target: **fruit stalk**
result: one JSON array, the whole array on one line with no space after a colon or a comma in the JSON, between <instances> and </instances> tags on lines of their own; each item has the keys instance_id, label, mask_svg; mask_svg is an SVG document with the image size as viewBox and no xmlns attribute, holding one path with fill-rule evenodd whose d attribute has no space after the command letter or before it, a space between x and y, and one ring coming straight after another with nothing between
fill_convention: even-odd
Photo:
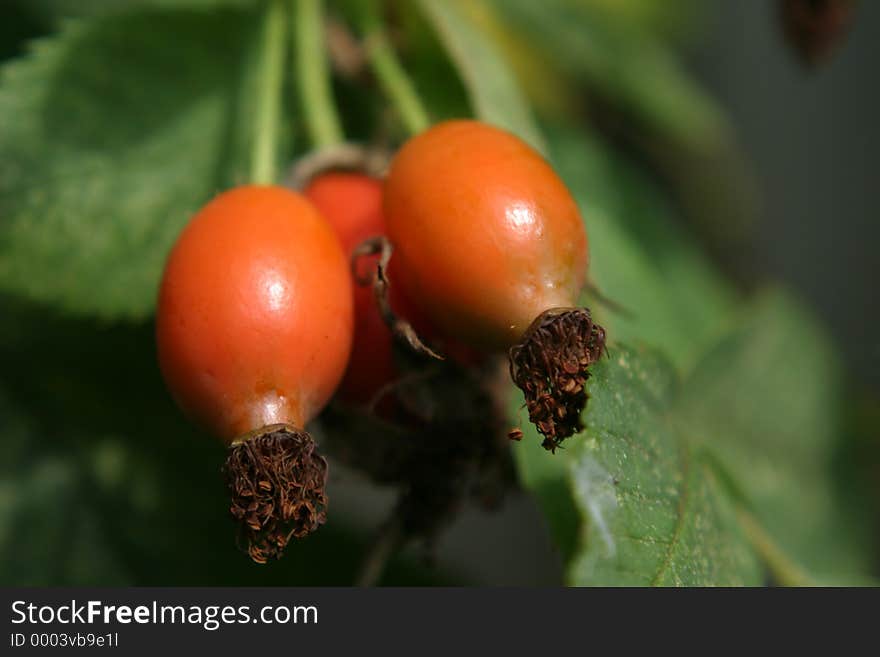
<instances>
[{"instance_id":1,"label":"fruit stalk","mask_svg":"<svg viewBox=\"0 0 880 657\"><path fill-rule=\"evenodd\" d=\"M265 11L262 38L262 58L260 63L257 94L256 117L251 166L251 180L256 184L270 184L275 181L277 161L276 161L284 68L283 64L286 41L285 19L286 15L284 0L269 0Z\"/></svg>"},{"instance_id":2,"label":"fruit stalk","mask_svg":"<svg viewBox=\"0 0 880 657\"><path fill-rule=\"evenodd\" d=\"M296 64L305 120L311 142L315 148L324 148L343 142L343 133L333 97L330 81L330 74L324 40L325 33L323 3L319 0L297 0L294 26L296 43Z\"/></svg>"},{"instance_id":3,"label":"fruit stalk","mask_svg":"<svg viewBox=\"0 0 880 657\"><path fill-rule=\"evenodd\" d=\"M366 53L373 71L386 94L398 112L407 131L413 135L423 131L430 125L429 116L412 83L399 61L386 32L376 12L374 3L366 2L361 9L361 28L365 44Z\"/></svg>"}]
</instances>

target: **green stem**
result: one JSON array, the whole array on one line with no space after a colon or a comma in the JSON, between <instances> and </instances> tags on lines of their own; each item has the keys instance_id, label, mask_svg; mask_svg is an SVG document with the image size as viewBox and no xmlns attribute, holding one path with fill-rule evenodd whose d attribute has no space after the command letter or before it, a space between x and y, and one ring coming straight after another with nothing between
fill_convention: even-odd
<instances>
[{"instance_id":1,"label":"green stem","mask_svg":"<svg viewBox=\"0 0 880 657\"><path fill-rule=\"evenodd\" d=\"M297 0L294 26L296 45L296 63L306 125L314 148L320 149L341 143L344 137L332 92L331 81L324 40L325 35L322 0Z\"/></svg>"},{"instance_id":2,"label":"green stem","mask_svg":"<svg viewBox=\"0 0 880 657\"><path fill-rule=\"evenodd\" d=\"M372 2L365 2L361 18L361 26L367 54L373 71L389 98L396 108L409 134L416 134L426 129L430 124L429 116L420 99L411 81L399 61Z\"/></svg>"},{"instance_id":3,"label":"green stem","mask_svg":"<svg viewBox=\"0 0 880 657\"><path fill-rule=\"evenodd\" d=\"M262 35L262 49L256 98L256 121L252 153L251 176L253 182L259 184L272 184L276 181L277 151L284 68L285 31L285 0L268 0L266 5Z\"/></svg>"}]
</instances>

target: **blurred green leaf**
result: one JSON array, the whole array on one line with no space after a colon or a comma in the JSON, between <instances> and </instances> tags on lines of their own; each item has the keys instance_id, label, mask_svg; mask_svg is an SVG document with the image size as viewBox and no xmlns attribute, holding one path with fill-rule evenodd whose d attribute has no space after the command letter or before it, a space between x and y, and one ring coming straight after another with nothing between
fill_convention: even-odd
<instances>
[{"instance_id":1,"label":"blurred green leaf","mask_svg":"<svg viewBox=\"0 0 880 657\"><path fill-rule=\"evenodd\" d=\"M505 129L519 136L539 150L544 151L544 143L527 103L511 71L473 18L474 4L453 0L419 0L419 4L433 25L459 71L470 97L475 115L480 119Z\"/></svg>"},{"instance_id":2,"label":"blurred green leaf","mask_svg":"<svg viewBox=\"0 0 880 657\"><path fill-rule=\"evenodd\" d=\"M653 35L665 38L678 39L689 36L694 28L695 19L699 17L701 11L705 11L707 3L696 0L667 0L660 2L653 0L566 0L573 4L582 6L594 12L602 12L607 20L615 20L621 25Z\"/></svg>"},{"instance_id":3,"label":"blurred green leaf","mask_svg":"<svg viewBox=\"0 0 880 657\"><path fill-rule=\"evenodd\" d=\"M700 583L759 582L753 561L760 557L775 581L782 584L863 583L870 568L870 524L857 509L847 508L834 480L832 466L841 429L837 412L840 390L834 357L827 341L808 314L782 292L768 292L743 310L739 326L712 347L680 387L673 370L650 353L612 344L610 358L594 366L584 434L570 439L555 457L544 452L531 425L516 455L524 482L538 496L569 559L571 580L578 583ZM664 543L671 561L662 559ZM581 544L571 543L578 532Z\"/></svg>"},{"instance_id":4,"label":"blurred green leaf","mask_svg":"<svg viewBox=\"0 0 880 657\"><path fill-rule=\"evenodd\" d=\"M587 296L586 302L613 339L629 343L644 343L662 349L682 371L692 365L702 352L718 338L728 326L735 308L736 294L715 269L675 217L671 204L652 180L597 139L575 130L553 127L546 130L553 162L579 203L588 232L591 258L590 275L601 292L624 308L624 313L610 309Z\"/></svg>"},{"instance_id":5,"label":"blurred green leaf","mask_svg":"<svg viewBox=\"0 0 880 657\"><path fill-rule=\"evenodd\" d=\"M735 484L735 494L772 539L797 565L819 581L857 576L869 571L870 518L859 517L857 510L846 505L833 479L833 465L842 431L840 411L842 390L838 363L828 340L809 314L781 290L771 290L758 297L742 314L738 328L712 349L687 379L675 411L693 440L709 449Z\"/></svg>"},{"instance_id":6,"label":"blurred green leaf","mask_svg":"<svg viewBox=\"0 0 880 657\"><path fill-rule=\"evenodd\" d=\"M0 73L0 114L13 119L0 123L0 288L73 311L110 317L146 315L152 308L163 261L171 243L192 212L224 186L245 180L248 111L250 14L228 9L211 11L142 11L68 23L59 36L35 43L31 54L5 66Z\"/></svg>"},{"instance_id":7,"label":"blurred green leaf","mask_svg":"<svg viewBox=\"0 0 880 657\"><path fill-rule=\"evenodd\" d=\"M448 57L440 35L427 15L417 2L398 5L397 25L393 27L400 35L396 44L400 51L400 62L409 75L417 93L435 121L472 116L472 107L467 89L454 62ZM407 135L401 133L400 138L405 139Z\"/></svg>"},{"instance_id":8,"label":"blurred green leaf","mask_svg":"<svg viewBox=\"0 0 880 657\"><path fill-rule=\"evenodd\" d=\"M634 29L624 20L615 20L613 12L599 10L593 3L552 0L537 2L530 0L496 0L495 5L500 13L507 18L522 39L530 43L571 75L584 80L591 91L613 103L618 111L632 116L658 133L672 136L681 143L700 148L713 148L727 136L728 127L718 107L682 70L671 51L658 39L643 30Z\"/></svg>"},{"instance_id":9,"label":"blurred green leaf","mask_svg":"<svg viewBox=\"0 0 880 657\"><path fill-rule=\"evenodd\" d=\"M15 2L27 2L32 11L43 13L51 17L77 17L122 12L137 9L158 7L171 8L192 8L243 5L254 5L260 0L11 0Z\"/></svg>"}]
</instances>

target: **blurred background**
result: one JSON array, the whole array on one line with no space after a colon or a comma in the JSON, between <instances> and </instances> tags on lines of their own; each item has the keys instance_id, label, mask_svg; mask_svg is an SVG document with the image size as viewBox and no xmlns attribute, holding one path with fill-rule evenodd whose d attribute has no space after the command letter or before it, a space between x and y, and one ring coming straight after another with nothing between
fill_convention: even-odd
<instances>
[{"instance_id":1,"label":"blurred background","mask_svg":"<svg viewBox=\"0 0 880 657\"><path fill-rule=\"evenodd\" d=\"M724 107L736 130L737 138L749 160L760 191L760 230L754 231L758 265L774 276L790 282L817 309L836 337L854 373L875 387L880 384L880 343L872 326L880 317L880 305L874 283L880 270L877 253L878 229L870 199L879 174L872 157L880 145L880 133L872 121L880 106L880 90L871 81L871 62L877 59L875 44L880 26L880 8L874 3L859 3L856 19L844 43L831 59L814 70L804 68L779 36L776 8L770 3L707 2L706 31L688 57L694 71Z\"/></svg>"},{"instance_id":2,"label":"blurred background","mask_svg":"<svg viewBox=\"0 0 880 657\"><path fill-rule=\"evenodd\" d=\"M880 305L875 287L880 276L875 200L878 177L880 94L876 81L880 4L858 2L851 28L830 56L814 67L806 67L781 34L778 2L678 1L663 9L649 2L552 2L545 7L589 5L614 27L597 35L561 12L556 22L534 18L528 2L481 2L496 14L476 12L475 25L494 36L537 113L558 162L571 160L575 130L600 135L602 146L647 183L645 198L661 195L662 212L737 290L752 291L773 280L787 285L829 331L845 372L832 469L841 500L831 516L856 515L861 545L874 573L880 488L878 417L880 393ZM122 320L102 312L72 312L40 292L40 283L3 284L0 309L0 584L350 584L373 532L394 505L395 491L371 484L352 467L334 463L330 492L334 507L330 523L271 568L256 567L235 551L218 473L224 450L187 426L165 394L154 360L149 309ZM414 545L392 561L384 584L557 584L566 578L568 559L546 510L546 499L530 495L528 482L492 514L469 504L429 552ZM33 39L54 35L64 16L93 16L148 4L171 8L175 2L0 0L0 57L8 61L31 52ZM435 62L436 43L413 40L426 26L406 27L411 3L397 3L401 60L438 114L459 114L461 90L443 88L448 65ZM570 61L591 56L587 41L644 55L644 63L580 69ZM637 212L639 184L615 190L604 209L624 226ZM639 301L611 273L617 264L607 259L596 275L604 291L625 304ZM9 264L19 233L0 230L0 277L7 281L27 270ZM3 148L0 195L23 195L13 171L21 151ZM7 144L20 118L15 103L0 95L0 144ZM670 56L688 83L680 92L653 69ZM677 365L695 359L686 349L689 335L669 346ZM362 98L342 79L336 91L346 101ZM596 240L587 215L594 251L609 231L598 226ZM585 187L586 205L601 188L601 180ZM0 224L18 209L0 202ZM710 344L710 329L692 336L695 343ZM621 326L618 334L633 340L637 329ZM356 134L364 129L353 118L348 124ZM658 130L671 115L673 127Z\"/></svg>"}]
</instances>

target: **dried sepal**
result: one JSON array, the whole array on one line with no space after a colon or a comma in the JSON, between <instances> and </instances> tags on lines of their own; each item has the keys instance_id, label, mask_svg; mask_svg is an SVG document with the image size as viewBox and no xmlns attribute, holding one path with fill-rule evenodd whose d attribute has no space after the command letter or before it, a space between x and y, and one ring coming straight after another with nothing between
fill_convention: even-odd
<instances>
[{"instance_id":1,"label":"dried sepal","mask_svg":"<svg viewBox=\"0 0 880 657\"><path fill-rule=\"evenodd\" d=\"M379 312L395 338L415 353L437 360L444 360L444 357L434 351L422 341L411 324L406 320L397 316L391 308L389 292L390 282L387 275L388 267L393 251L393 247L389 239L382 236L367 239L356 247L351 256L351 265L354 278L359 285L371 285ZM365 275L359 269L359 262L364 256L379 255L375 269Z\"/></svg>"},{"instance_id":2,"label":"dried sepal","mask_svg":"<svg viewBox=\"0 0 880 657\"><path fill-rule=\"evenodd\" d=\"M280 558L290 539L303 537L314 531L326 521L327 498L325 491L327 476L327 462L316 450L315 442L308 434L289 425L271 425L231 446L224 469L231 498L230 512L238 524L240 545L257 564Z\"/></svg>"},{"instance_id":3,"label":"dried sepal","mask_svg":"<svg viewBox=\"0 0 880 657\"><path fill-rule=\"evenodd\" d=\"M542 446L552 452L567 438L583 429L581 415L588 398L585 387L589 374L588 367L602 356L605 346L605 330L593 321L587 308L560 308L546 311L536 318L519 343L511 348L509 354L511 379L523 392L530 419L544 437Z\"/></svg>"}]
</instances>

